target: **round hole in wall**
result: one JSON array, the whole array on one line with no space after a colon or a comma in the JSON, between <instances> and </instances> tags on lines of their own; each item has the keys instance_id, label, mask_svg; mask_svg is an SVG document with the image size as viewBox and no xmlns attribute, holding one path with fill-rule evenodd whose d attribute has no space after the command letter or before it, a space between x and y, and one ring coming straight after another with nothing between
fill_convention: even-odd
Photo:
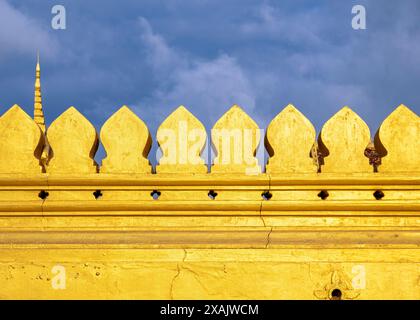
<instances>
[{"instance_id":1,"label":"round hole in wall","mask_svg":"<svg viewBox=\"0 0 420 320\"><path fill-rule=\"evenodd\" d=\"M341 300L342 298L342 291L340 289L336 288L331 291L331 300Z\"/></svg>"},{"instance_id":2,"label":"round hole in wall","mask_svg":"<svg viewBox=\"0 0 420 320\"><path fill-rule=\"evenodd\" d=\"M380 200L384 197L384 193L380 190L376 190L373 194L376 200Z\"/></svg>"}]
</instances>

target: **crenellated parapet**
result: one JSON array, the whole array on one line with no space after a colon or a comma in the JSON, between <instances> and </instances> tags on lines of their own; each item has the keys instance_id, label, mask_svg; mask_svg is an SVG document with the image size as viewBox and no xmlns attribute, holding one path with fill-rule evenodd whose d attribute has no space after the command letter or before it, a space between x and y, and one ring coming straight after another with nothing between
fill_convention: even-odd
<instances>
[{"instance_id":1,"label":"crenellated parapet","mask_svg":"<svg viewBox=\"0 0 420 320\"><path fill-rule=\"evenodd\" d=\"M325 123L317 139L315 129L309 120L294 106L288 105L272 120L266 130L259 127L239 106L235 105L226 112L215 124L208 135L203 124L185 106L180 106L164 120L157 131L156 139L162 151L162 155L158 161L156 173L247 174L262 174L265 164L255 156L260 143L261 133L265 134L265 147L269 155L266 174L301 174L305 173L334 174L345 174L371 173L375 171L366 154L366 149L373 140L368 126L350 107L344 107ZM45 146L46 136L51 147L49 158L43 169L47 173L97 173L134 174L152 173L152 167L148 159L152 138L147 126L128 106L123 106L104 123L99 138L94 127L75 107L71 107L61 114L49 127L46 134L40 133L36 125L19 106L15 105L3 115L0 130L11 137L2 141L2 149L10 151L4 154L3 172L35 172L42 171L39 167L39 149ZM377 173L387 173L420 172L419 144L420 122L418 115L402 104L385 119L374 137L374 145L382 160ZM208 136L215 155L209 170L202 155ZM99 142L103 143L107 155L100 167L94 160ZM17 132L37 140L35 145L18 135L13 136ZM30 151L25 153L22 149Z\"/></svg>"},{"instance_id":2,"label":"crenellated parapet","mask_svg":"<svg viewBox=\"0 0 420 320\"><path fill-rule=\"evenodd\" d=\"M262 128L238 105L232 107L209 129L184 106L178 107L162 121L155 135L150 132L146 123L127 106L120 107L103 125L99 135L92 124L74 106L67 109L44 130L16 104L0 117L0 290L0 297L47 298L246 299L331 299L337 291L343 299L420 298L420 120L418 115L404 105L398 106L383 122L374 136L364 120L348 107L343 108L325 122L318 134L310 121L294 106L288 105L275 116L266 128ZM57 264L65 266L68 278L66 290L58 291L51 288L51 268ZM161 156L154 162L150 153L153 139L160 146ZM94 161L100 142L107 155L98 163Z\"/></svg>"}]
</instances>

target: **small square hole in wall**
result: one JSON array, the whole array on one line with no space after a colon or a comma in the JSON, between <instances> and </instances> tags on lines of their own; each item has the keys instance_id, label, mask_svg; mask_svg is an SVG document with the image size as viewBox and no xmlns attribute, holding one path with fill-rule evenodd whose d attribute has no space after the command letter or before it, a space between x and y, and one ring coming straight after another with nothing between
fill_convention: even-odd
<instances>
[{"instance_id":1,"label":"small square hole in wall","mask_svg":"<svg viewBox=\"0 0 420 320\"><path fill-rule=\"evenodd\" d=\"M261 194L261 195L263 199L268 201L269 200L271 199L273 195L268 191L266 191Z\"/></svg>"},{"instance_id":2,"label":"small square hole in wall","mask_svg":"<svg viewBox=\"0 0 420 320\"><path fill-rule=\"evenodd\" d=\"M158 200L161 194L161 192L157 190L153 190L151 193L151 197L155 200Z\"/></svg>"},{"instance_id":3,"label":"small square hole in wall","mask_svg":"<svg viewBox=\"0 0 420 320\"><path fill-rule=\"evenodd\" d=\"M218 193L213 190L211 190L208 192L208 196L211 200L215 200L218 194Z\"/></svg>"},{"instance_id":4,"label":"small square hole in wall","mask_svg":"<svg viewBox=\"0 0 420 320\"><path fill-rule=\"evenodd\" d=\"M102 197L103 195L101 191L102 190L95 190L97 191L93 192L93 194L96 200L97 199L98 199Z\"/></svg>"},{"instance_id":5,"label":"small square hole in wall","mask_svg":"<svg viewBox=\"0 0 420 320\"><path fill-rule=\"evenodd\" d=\"M45 191L46 190L41 190L38 195L39 198L43 200L47 199L48 195L49 197L49 192Z\"/></svg>"},{"instance_id":6,"label":"small square hole in wall","mask_svg":"<svg viewBox=\"0 0 420 320\"><path fill-rule=\"evenodd\" d=\"M328 191L324 190L321 190L318 194L317 196L323 200L326 200L329 196L329 195Z\"/></svg>"}]
</instances>

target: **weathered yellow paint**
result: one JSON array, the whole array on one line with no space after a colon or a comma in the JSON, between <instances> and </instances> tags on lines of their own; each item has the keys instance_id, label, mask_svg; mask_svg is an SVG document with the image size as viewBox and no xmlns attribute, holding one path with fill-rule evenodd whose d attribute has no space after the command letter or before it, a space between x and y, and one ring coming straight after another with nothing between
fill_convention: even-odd
<instances>
[{"instance_id":1,"label":"weathered yellow paint","mask_svg":"<svg viewBox=\"0 0 420 320\"><path fill-rule=\"evenodd\" d=\"M420 142L420 123L419 116L404 105L400 105L386 118L380 127L375 138L375 146L383 157L381 166L379 167L380 172L420 172L420 162L419 158ZM408 151L413 149L414 152Z\"/></svg>"},{"instance_id":2,"label":"weathered yellow paint","mask_svg":"<svg viewBox=\"0 0 420 320\"><path fill-rule=\"evenodd\" d=\"M230 173L253 174L257 174L261 172L261 168L255 155L256 150L259 144L260 136L260 132L258 126L253 119L242 110L238 105L234 105L219 119L213 127L211 134L213 144L216 154L211 172L214 173Z\"/></svg>"},{"instance_id":3,"label":"weathered yellow paint","mask_svg":"<svg viewBox=\"0 0 420 320\"><path fill-rule=\"evenodd\" d=\"M45 139L43 134L40 128L18 105L14 105L0 117L0 173L41 173L42 169L40 162L41 155Z\"/></svg>"},{"instance_id":4,"label":"weathered yellow paint","mask_svg":"<svg viewBox=\"0 0 420 320\"><path fill-rule=\"evenodd\" d=\"M344 107L325 123L319 136L319 146L325 157L321 171L327 173L345 173L372 172L373 168L369 163L369 159L363 154L370 141L370 130L366 123L353 111L348 107Z\"/></svg>"},{"instance_id":5,"label":"weathered yellow paint","mask_svg":"<svg viewBox=\"0 0 420 320\"><path fill-rule=\"evenodd\" d=\"M265 141L265 145L269 153L270 158L266 168L266 173L298 173L317 172L318 168L316 161L310 157L310 151L316 141L316 134L315 129L309 120L298 110L292 105L288 105L272 120L267 129Z\"/></svg>"},{"instance_id":6,"label":"weathered yellow paint","mask_svg":"<svg viewBox=\"0 0 420 320\"><path fill-rule=\"evenodd\" d=\"M151 166L147 158L149 152L151 147L152 141L149 131L145 123L132 112L127 106L123 106L105 122L101 130L100 137L107 154L106 158L102 160L101 172L106 173L151 173Z\"/></svg>"},{"instance_id":7,"label":"weathered yellow paint","mask_svg":"<svg viewBox=\"0 0 420 320\"><path fill-rule=\"evenodd\" d=\"M158 130L158 141L163 144L159 130L173 129L176 148L166 147L156 174L151 174L147 157L150 147L150 136L146 125L126 107L122 107L102 127L100 136L108 154L98 174L93 159L97 144L96 130L76 109L71 108L54 121L47 132L53 155L43 174L39 163L40 151L45 144L42 131L19 107L14 106L0 118L0 130L3 138L0 145L0 298L51 299L289 299L332 299L339 289L342 299L420 299L420 149L415 147L420 133L418 116L400 107L382 125L375 144L381 143L388 153L382 158L385 169L375 173L363 151L371 138L365 122L346 107L324 125L320 139L322 152L329 151L319 174L310 153L315 141L315 132L310 122L294 107L288 106L270 123L265 142L271 156L267 173L260 173L254 153L258 145L259 131L255 122L235 105L216 124L213 129L240 132L241 148L221 143L213 131L212 136L219 158L227 151L227 162L216 162L207 174L201 159L203 125L187 110L181 106L165 120ZM65 270L65 288L56 288L57 270ZM159 199L153 200L152 190L160 191ZM217 195L212 199L207 195L211 189ZM39 199L40 191L49 195ZM250 129L250 134L244 134L244 129ZM272 198L262 198L268 192Z\"/></svg>"},{"instance_id":8,"label":"weathered yellow paint","mask_svg":"<svg viewBox=\"0 0 420 320\"><path fill-rule=\"evenodd\" d=\"M201 122L183 106L179 106L175 111L170 114L160 126L157 132L157 140L162 151L162 155L156 168L156 172L161 173L207 173L207 167L200 155L205 146L207 136L205 128Z\"/></svg>"},{"instance_id":9,"label":"weathered yellow paint","mask_svg":"<svg viewBox=\"0 0 420 320\"><path fill-rule=\"evenodd\" d=\"M28 299L73 299L77 298L116 299L302 299L329 299L333 289L341 288L344 299L420 299L419 280L418 250L411 250L409 255L404 249L311 249L305 248L283 249L119 249L103 248L51 248L39 250L17 248L11 249L0 249L0 277L2 281L1 298L18 297ZM64 266L66 273L66 289L52 289L52 282L55 275L51 271L54 265ZM366 279L365 289L353 289L351 279L356 276L361 267L365 269Z\"/></svg>"},{"instance_id":10,"label":"weathered yellow paint","mask_svg":"<svg viewBox=\"0 0 420 320\"><path fill-rule=\"evenodd\" d=\"M93 159L98 147L98 139L96 131L92 124L74 107L70 107L64 112L49 126L47 134L48 140L52 150L52 155L48 163L47 172L56 173L92 173L97 171L97 167Z\"/></svg>"}]
</instances>

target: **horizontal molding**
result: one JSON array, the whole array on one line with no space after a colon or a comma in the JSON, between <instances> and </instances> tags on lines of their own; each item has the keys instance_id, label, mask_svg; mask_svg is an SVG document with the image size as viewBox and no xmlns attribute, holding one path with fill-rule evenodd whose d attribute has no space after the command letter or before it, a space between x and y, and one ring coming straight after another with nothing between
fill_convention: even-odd
<instances>
[{"instance_id":1,"label":"horizontal molding","mask_svg":"<svg viewBox=\"0 0 420 320\"><path fill-rule=\"evenodd\" d=\"M295 229L286 231L282 229L270 228L250 228L197 230L192 230L179 228L175 230L166 229L154 230L120 231L70 231L66 230L60 231L24 231L0 232L0 245L5 246L13 244L13 246L26 245L36 246L41 245L73 245L77 246L90 245L123 247L128 246L140 248L202 248L260 248L291 247L348 248L386 247L401 248L420 248L420 229L414 230L350 230L312 231Z\"/></svg>"},{"instance_id":2,"label":"horizontal molding","mask_svg":"<svg viewBox=\"0 0 420 320\"><path fill-rule=\"evenodd\" d=\"M123 186L127 187L138 186L146 186L150 187L157 186L241 186L257 187L266 186L291 186L324 185L401 185L420 186L420 176L419 172L413 172L413 174L386 174L380 173L358 174L296 174L274 175L262 174L256 175L212 174L109 174L105 174L101 173L95 174L74 175L70 174L63 175L57 174L39 174L35 175L21 174L0 174L0 186L4 187L21 186L90 186L94 187L101 186Z\"/></svg>"},{"instance_id":3,"label":"horizontal molding","mask_svg":"<svg viewBox=\"0 0 420 320\"><path fill-rule=\"evenodd\" d=\"M370 215L382 215L388 212L394 215L411 215L420 216L420 202L416 200L384 200L378 201L374 199L365 201L349 200L325 201L321 200L289 201L216 201L192 201L188 200L172 201L150 200L141 201L93 200L75 201L71 200L61 201L5 201L0 201L0 215L20 215L30 212L45 215L53 214L58 215L66 214L77 215L107 215L111 214L147 215L192 215L196 216L217 215L258 215L262 212L266 215L328 215L336 213L352 216L367 215L363 211Z\"/></svg>"},{"instance_id":4,"label":"horizontal molding","mask_svg":"<svg viewBox=\"0 0 420 320\"><path fill-rule=\"evenodd\" d=\"M313 263L329 263L333 262L344 263L395 263L400 266L406 263L420 263L420 248L409 248L405 249L388 247L380 248L350 248L346 249L336 248L289 248L240 249L236 248L217 249L209 248L156 248L152 250L148 248L133 248L104 245L100 247L96 245L50 245L46 246L16 245L0 245L0 262L10 264L10 262L28 264L34 261L45 262L51 262L52 266L58 263L84 264L88 262L93 263L123 263L127 264L139 262L143 265L145 263L184 262L214 262L227 263L250 262L254 264L258 262Z\"/></svg>"}]
</instances>

